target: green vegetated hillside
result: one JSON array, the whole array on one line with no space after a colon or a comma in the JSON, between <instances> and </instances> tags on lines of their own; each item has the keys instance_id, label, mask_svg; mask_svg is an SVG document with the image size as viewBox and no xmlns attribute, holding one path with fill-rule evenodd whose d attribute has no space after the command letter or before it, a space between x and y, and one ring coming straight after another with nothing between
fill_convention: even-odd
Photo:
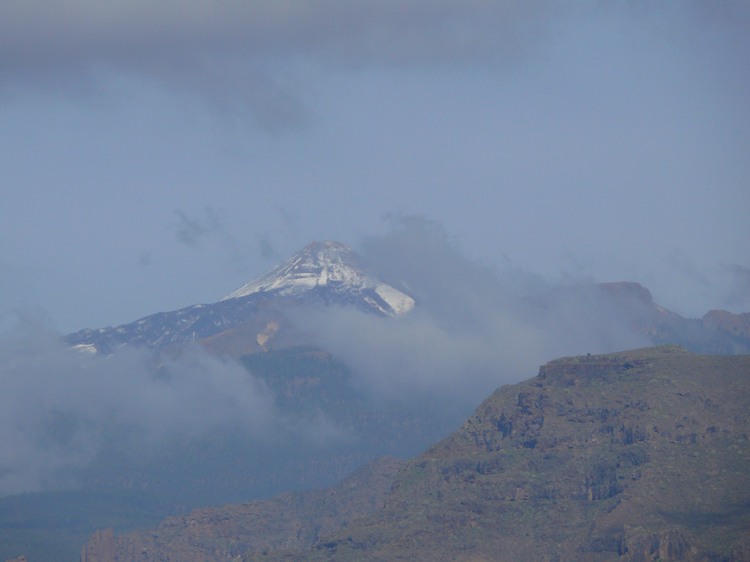
<instances>
[{"instance_id":1,"label":"green vegetated hillside","mask_svg":"<svg viewBox=\"0 0 750 562\"><path fill-rule=\"evenodd\" d=\"M304 558L311 560L542 560L546 561L667 560L750 560L750 356L700 356L669 346L614 354L560 359L543 366L538 376L523 383L501 388L482 404L459 431L410 462L400 474L383 511L321 541ZM282 559L295 559L296 554L278 555Z\"/></svg>"}]
</instances>

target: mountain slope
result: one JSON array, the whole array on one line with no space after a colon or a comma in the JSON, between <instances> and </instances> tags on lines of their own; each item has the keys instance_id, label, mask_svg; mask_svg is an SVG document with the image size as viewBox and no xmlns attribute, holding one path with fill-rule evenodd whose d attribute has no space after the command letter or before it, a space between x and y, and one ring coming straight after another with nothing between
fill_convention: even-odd
<instances>
[{"instance_id":1,"label":"mountain slope","mask_svg":"<svg viewBox=\"0 0 750 562\"><path fill-rule=\"evenodd\" d=\"M216 303L195 305L171 312L160 312L121 326L82 330L66 336L65 341L68 345L88 352L111 353L126 345L145 346L155 349L162 349L192 342L208 341L208 345L224 350L216 341L224 335L241 332L243 341L235 355L265 349L267 341L275 335L274 327L283 322L283 309L304 304L345 305L378 315L395 317L408 313L414 306L414 299L368 273L361 259L347 246L337 242L327 241L311 243L284 263L263 276L235 290Z\"/></svg>"},{"instance_id":2,"label":"mountain slope","mask_svg":"<svg viewBox=\"0 0 750 562\"><path fill-rule=\"evenodd\" d=\"M157 313L120 326L81 330L64 338L67 345L87 352L109 354L125 346L141 346L156 350L178 350L183 345L196 342L212 353L238 358L242 355L297 345L309 345L315 337L301 332L291 319L299 308L305 305L350 307L379 316L398 317L408 314L415 306L414 298L379 279L361 257L344 244L332 241L312 242L279 266L233 291L215 303L194 305L175 311ZM750 353L750 314L734 314L724 311L711 311L701 319L686 318L655 304L648 289L635 282L615 282L562 287L527 296L512 306L515 321L525 330L529 325L554 338L572 332L597 333L611 344L600 346L599 352L635 344L634 335L642 345L678 344L700 353ZM462 310L465 305L482 296L470 294L472 285L468 284L455 293L438 297L436 306ZM430 308L436 301L427 297L420 307L428 314L436 313ZM494 310L498 303L491 300L479 303L482 310ZM483 321L469 314L464 320L471 324ZM455 315L449 322L460 324L464 315Z\"/></svg>"},{"instance_id":3,"label":"mountain slope","mask_svg":"<svg viewBox=\"0 0 750 562\"><path fill-rule=\"evenodd\" d=\"M197 509L184 516L171 517L162 522L154 532L136 533L115 537L111 529L97 532L82 551L81 562L151 560L186 562L211 557L236 560L244 554L252 553L261 555L277 548L306 548L312 546L322 534L334 532L347 526L351 521L380 509L397 471L404 463L394 458L381 458L360 469L339 484L329 489L302 493L285 494L273 499L217 508Z\"/></svg>"},{"instance_id":4,"label":"mountain slope","mask_svg":"<svg viewBox=\"0 0 750 562\"><path fill-rule=\"evenodd\" d=\"M267 274L243 286L226 296L221 301L262 294L288 298L304 295L313 290L324 291L329 298L337 297L342 303L349 302L370 311L376 312L386 316L399 316L409 311L414 305L414 300L402 292L380 281L366 272L361 259L346 245L331 241L312 243L284 263Z\"/></svg>"},{"instance_id":5,"label":"mountain slope","mask_svg":"<svg viewBox=\"0 0 750 562\"><path fill-rule=\"evenodd\" d=\"M399 476L383 511L323 540L303 556L309 560L549 560L611 561L682 560L750 560L750 405L750 356L699 356L671 346L600 356L560 359L544 366L537 377L517 385L503 387L482 404L458 432L409 463ZM279 553L276 559L294 559L296 555Z\"/></svg>"}]
</instances>

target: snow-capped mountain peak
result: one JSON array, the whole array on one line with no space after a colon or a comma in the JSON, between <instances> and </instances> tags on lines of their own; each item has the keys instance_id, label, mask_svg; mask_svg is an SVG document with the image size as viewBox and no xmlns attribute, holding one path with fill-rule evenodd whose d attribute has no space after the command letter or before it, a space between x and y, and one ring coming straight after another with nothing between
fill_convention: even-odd
<instances>
[{"instance_id":1,"label":"snow-capped mountain peak","mask_svg":"<svg viewBox=\"0 0 750 562\"><path fill-rule=\"evenodd\" d=\"M334 241L312 242L288 260L265 275L246 284L224 297L222 301L263 294L284 297L302 296L311 291L323 291L336 295L346 295L350 300L356 296L362 299L365 307L389 316L399 316L409 311L414 305L414 301L411 297L391 286L381 282L363 269L360 259L349 246Z\"/></svg>"},{"instance_id":2,"label":"snow-capped mountain peak","mask_svg":"<svg viewBox=\"0 0 750 562\"><path fill-rule=\"evenodd\" d=\"M278 319L269 310L308 304L352 306L368 312L391 317L401 316L413 308L415 303L412 297L366 273L359 257L346 245L336 242L327 241L312 243L278 267L261 277L246 284L215 303L195 305L174 311L154 314L121 326L82 330L63 338L71 348L92 353L111 353L126 345L137 345L161 348L228 335L234 330L243 333L243 325L251 335L250 340L265 349L269 335L269 326L275 326Z\"/></svg>"},{"instance_id":3,"label":"snow-capped mountain peak","mask_svg":"<svg viewBox=\"0 0 750 562\"><path fill-rule=\"evenodd\" d=\"M363 285L365 276L355 264L357 260L353 251L346 245L331 241L324 242L313 242L285 262L268 273L244 285L221 299L222 300L245 297L255 293L272 292L282 295L287 295L303 292L315 286L331 283L342 283L353 286Z\"/></svg>"}]
</instances>

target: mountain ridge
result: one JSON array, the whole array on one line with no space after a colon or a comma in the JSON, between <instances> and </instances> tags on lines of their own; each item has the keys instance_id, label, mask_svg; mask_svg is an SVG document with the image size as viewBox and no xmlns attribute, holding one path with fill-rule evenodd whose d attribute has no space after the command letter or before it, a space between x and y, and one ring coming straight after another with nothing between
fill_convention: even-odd
<instances>
[{"instance_id":1,"label":"mountain ridge","mask_svg":"<svg viewBox=\"0 0 750 562\"><path fill-rule=\"evenodd\" d=\"M350 247L335 241L314 242L309 244L299 252L265 275L246 284L224 297L220 301L246 297L260 293L271 294L283 297L302 294L312 289L320 287L330 287L333 293L353 293L362 295L364 302L375 311L386 316L399 316L408 312L414 305L414 301L411 297L367 273L360 257L356 255Z\"/></svg>"},{"instance_id":2,"label":"mountain ridge","mask_svg":"<svg viewBox=\"0 0 750 562\"><path fill-rule=\"evenodd\" d=\"M379 316L397 318L408 315L418 306L414 298L401 290L382 281L369 270L365 260L346 245L335 241L313 242L267 273L241 286L214 303L192 305L178 310L153 314L120 326L80 330L63 338L66 345L85 352L110 354L125 346L142 346L157 350L175 350L184 344L198 343L211 352L239 357L243 355L291 345L308 344L309 338L297 332L288 317L299 307L313 305L350 307ZM570 321L591 317L591 310L605 310L611 320L654 345L674 343L702 353L750 353L750 313L740 314L717 310L710 311L700 319L686 318L655 303L649 290L637 282L620 281L559 287L525 296L516 305L519 318L529 319L545 329L560 329L544 324L561 313Z\"/></svg>"},{"instance_id":3,"label":"mountain ridge","mask_svg":"<svg viewBox=\"0 0 750 562\"><path fill-rule=\"evenodd\" d=\"M124 325L94 329L85 329L63 337L66 344L81 351L108 354L128 345L144 346L156 349L162 349L213 338L247 324L256 335L250 342L260 337L262 341L248 351L257 351L265 348L265 343L275 334L269 334L269 323L280 323L283 310L303 304L314 304L352 306L366 312L388 317L397 317L407 314L415 305L414 299L405 293L381 281L366 271L363 261L350 247L335 241L312 242L276 268L233 291L214 303L193 305L178 310L153 314ZM258 320L265 314L264 321Z\"/></svg>"},{"instance_id":4,"label":"mountain ridge","mask_svg":"<svg viewBox=\"0 0 750 562\"><path fill-rule=\"evenodd\" d=\"M673 345L611 354L562 358L545 364L535 378L498 389L468 418L460 430L411 461L397 479L384 511L341 534L326 539L326 546L308 559L345 560L355 552L363 559L406 559L415 554L434 560L579 560L583 561L710 560L747 560L750 553L749 530L750 480L744 467L750 458L749 421L746 414L750 405L750 356L700 356Z\"/></svg>"},{"instance_id":5,"label":"mountain ridge","mask_svg":"<svg viewBox=\"0 0 750 562\"><path fill-rule=\"evenodd\" d=\"M408 462L398 473L381 509L349 521L345 528L321 534L313 545L261 552L242 548L254 531L245 525L242 544L227 533L218 550L216 540L195 538L215 531L186 530L178 532L171 547L159 529L112 539L98 560L126 560L132 544L150 544L149 549L141 550L141 561L316 560L515 560L644 562L651 560L702 562L740 562L750 557L750 477L746 469L750 456L750 356L697 355L675 345L605 354L565 357L543 364L537 376L517 384L503 386L485 400L457 431ZM229 506L208 509L214 523L236 508ZM176 547L190 543L190 556L172 557Z\"/></svg>"}]
</instances>

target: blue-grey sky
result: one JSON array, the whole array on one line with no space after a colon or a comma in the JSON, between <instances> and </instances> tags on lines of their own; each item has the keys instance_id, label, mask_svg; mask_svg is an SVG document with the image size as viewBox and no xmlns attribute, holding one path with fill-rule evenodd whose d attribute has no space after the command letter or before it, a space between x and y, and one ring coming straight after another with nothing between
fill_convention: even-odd
<instances>
[{"instance_id":1,"label":"blue-grey sky","mask_svg":"<svg viewBox=\"0 0 750 562\"><path fill-rule=\"evenodd\" d=\"M42 309L60 332L127 322L153 312L217 300L314 239L335 239L354 245L388 230L387 215L420 215L440 223L466 255L491 267L514 266L560 282L634 280L649 287L658 303L693 317L713 308L750 311L750 4L742 1L592 1L467 0L266 2L176 1L13 0L0 3L0 313L19 307Z\"/></svg>"}]
</instances>

